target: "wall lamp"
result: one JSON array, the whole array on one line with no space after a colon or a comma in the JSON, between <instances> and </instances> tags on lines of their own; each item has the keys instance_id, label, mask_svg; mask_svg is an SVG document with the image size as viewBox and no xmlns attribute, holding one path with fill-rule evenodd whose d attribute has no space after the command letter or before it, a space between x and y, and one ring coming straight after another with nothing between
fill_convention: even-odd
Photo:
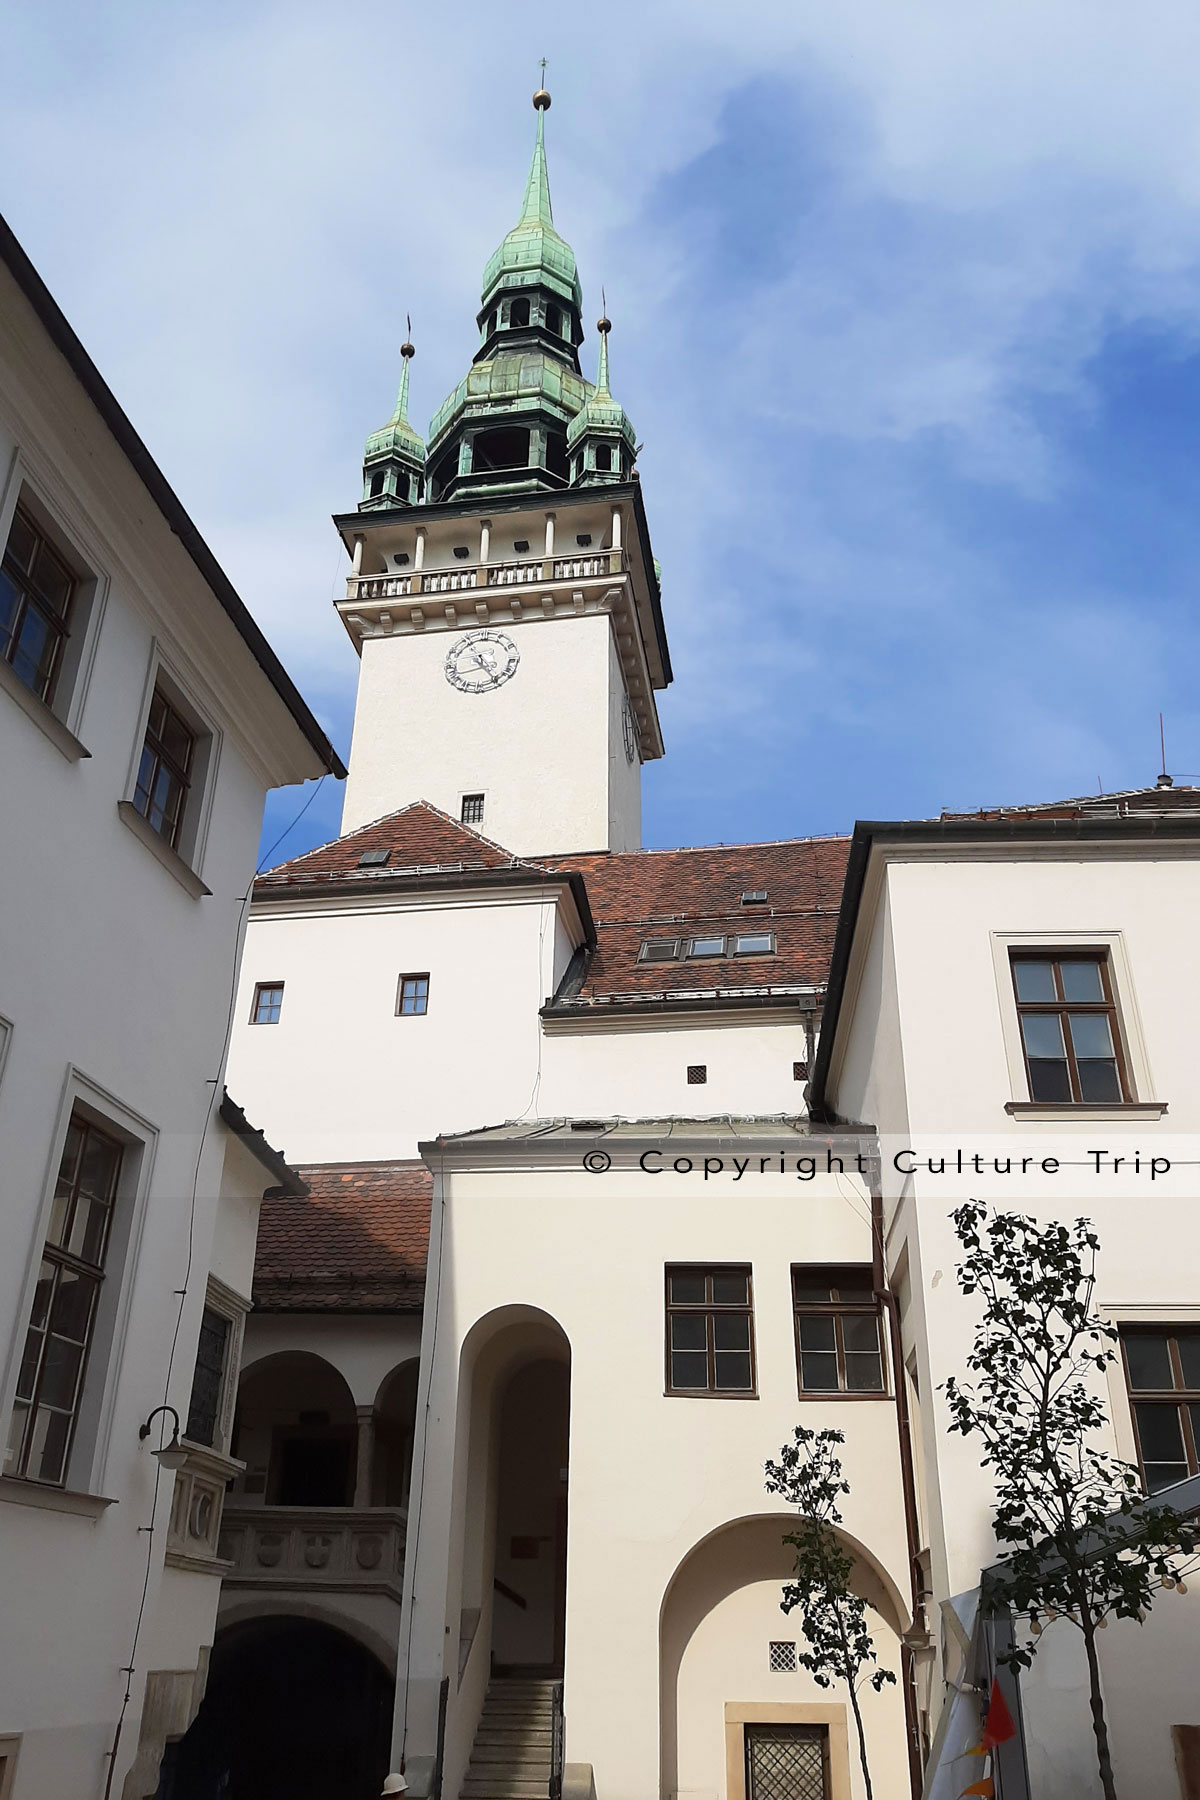
<instances>
[{"instance_id":1,"label":"wall lamp","mask_svg":"<svg viewBox=\"0 0 1200 1800\"><path fill-rule=\"evenodd\" d=\"M184 1466L188 1453L179 1438L179 1414L173 1406L164 1404L155 1408L139 1429L139 1439L144 1441L150 1434L153 1422L159 1414L169 1414L173 1420L170 1442L151 1452L159 1461L161 1467L174 1472Z\"/></svg>"}]
</instances>

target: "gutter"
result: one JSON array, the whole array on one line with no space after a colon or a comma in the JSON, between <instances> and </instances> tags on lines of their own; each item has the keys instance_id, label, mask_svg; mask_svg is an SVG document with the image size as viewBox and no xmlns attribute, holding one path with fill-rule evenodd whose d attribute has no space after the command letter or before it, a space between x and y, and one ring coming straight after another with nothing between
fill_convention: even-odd
<instances>
[{"instance_id":1,"label":"gutter","mask_svg":"<svg viewBox=\"0 0 1200 1800\"><path fill-rule=\"evenodd\" d=\"M47 288L4 218L0 215L0 256L53 344L61 354L171 530L226 613L300 731L328 773L345 779L347 770L246 607Z\"/></svg>"},{"instance_id":2,"label":"gutter","mask_svg":"<svg viewBox=\"0 0 1200 1800\"><path fill-rule=\"evenodd\" d=\"M876 844L945 846L1094 843L1148 840L1166 843L1200 842L1200 818L1128 817L1101 819L1037 819L970 821L948 820L918 821L858 821L854 828L843 887L817 1053L806 1095L813 1118L826 1123L834 1121L825 1093L869 861Z\"/></svg>"},{"instance_id":3,"label":"gutter","mask_svg":"<svg viewBox=\"0 0 1200 1800\"><path fill-rule=\"evenodd\" d=\"M275 1177L279 1191L291 1198L301 1199L309 1197L310 1190L281 1154L270 1145L262 1132L250 1124L243 1110L232 1100L227 1090L223 1089L218 1114L230 1131L240 1138L247 1150Z\"/></svg>"}]
</instances>

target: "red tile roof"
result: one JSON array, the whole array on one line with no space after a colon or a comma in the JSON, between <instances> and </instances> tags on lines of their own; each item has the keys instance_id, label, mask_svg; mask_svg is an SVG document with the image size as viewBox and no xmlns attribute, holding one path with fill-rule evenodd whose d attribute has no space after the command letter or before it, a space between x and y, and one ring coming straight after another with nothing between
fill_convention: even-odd
<instances>
[{"instance_id":1,"label":"red tile roof","mask_svg":"<svg viewBox=\"0 0 1200 1800\"><path fill-rule=\"evenodd\" d=\"M433 1175L422 1161L404 1161L307 1165L297 1171L310 1191L307 1198L267 1197L262 1204L253 1290L254 1305L266 1311L419 1312L423 1303Z\"/></svg>"},{"instance_id":2,"label":"red tile roof","mask_svg":"<svg viewBox=\"0 0 1200 1800\"><path fill-rule=\"evenodd\" d=\"M254 890L261 897L280 887L290 887L352 874L370 880L373 876L464 869L475 870L507 867L520 862L512 853L422 800L280 865L258 878ZM387 864L359 869L359 860L366 851L389 851Z\"/></svg>"},{"instance_id":3,"label":"red tile roof","mask_svg":"<svg viewBox=\"0 0 1200 1800\"><path fill-rule=\"evenodd\" d=\"M1200 810L1200 789L1194 786L1156 785L1150 787L1077 797L1058 801L986 808L966 813L942 811L941 819L967 822L974 821L1017 820L1028 817L1075 819L1150 816L1176 816Z\"/></svg>"},{"instance_id":4,"label":"red tile roof","mask_svg":"<svg viewBox=\"0 0 1200 1800\"><path fill-rule=\"evenodd\" d=\"M645 1000L655 995L717 994L822 985L826 981L849 845L846 838L824 838L705 848L592 854L536 859L547 869L584 875L599 940L580 977L564 985L556 1001L571 1010ZM647 963L638 960L641 946L646 939L675 939L770 930L776 939L775 953ZM742 893L766 889L766 904L742 905Z\"/></svg>"}]
</instances>

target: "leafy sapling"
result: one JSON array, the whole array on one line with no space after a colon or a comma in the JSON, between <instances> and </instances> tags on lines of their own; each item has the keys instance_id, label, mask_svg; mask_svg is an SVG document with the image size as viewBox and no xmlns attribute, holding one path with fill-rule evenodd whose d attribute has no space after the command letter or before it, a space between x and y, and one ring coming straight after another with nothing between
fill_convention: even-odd
<instances>
[{"instance_id":1,"label":"leafy sapling","mask_svg":"<svg viewBox=\"0 0 1200 1800\"><path fill-rule=\"evenodd\" d=\"M1001 1657L1012 1668L1032 1665L1041 1618L1065 1617L1081 1631L1087 1660L1093 1733L1104 1800L1117 1800L1095 1637L1109 1617L1143 1620L1161 1586L1174 1584L1197 1539L1196 1525L1166 1505L1144 1499L1138 1470L1101 1447L1110 1424L1103 1396L1103 1372L1117 1359L1117 1330L1098 1315L1095 1305L1097 1234L1088 1219L1040 1225L1032 1218L1008 1212L993 1213L971 1200L951 1215L966 1256L956 1271L961 1292L983 1303L968 1364L974 1383L944 1382L952 1430L983 1441L982 1463L995 1480L993 1530L1009 1553L984 1598L1028 1618L1034 1631Z\"/></svg>"},{"instance_id":2,"label":"leafy sapling","mask_svg":"<svg viewBox=\"0 0 1200 1800\"><path fill-rule=\"evenodd\" d=\"M859 1695L865 1684L877 1691L897 1679L892 1671L878 1667L874 1644L866 1624L865 1600L850 1587L855 1564L837 1529L842 1521L838 1498L851 1492L835 1448L845 1441L841 1430L795 1427L793 1442L782 1447L778 1460L766 1462L766 1491L780 1495L800 1513L797 1528L783 1539L797 1552L793 1579L784 1586L781 1609L786 1615L798 1608L803 1641L797 1648L797 1661L823 1689L840 1680L846 1684L857 1733L860 1761L868 1800L874 1800Z\"/></svg>"}]
</instances>

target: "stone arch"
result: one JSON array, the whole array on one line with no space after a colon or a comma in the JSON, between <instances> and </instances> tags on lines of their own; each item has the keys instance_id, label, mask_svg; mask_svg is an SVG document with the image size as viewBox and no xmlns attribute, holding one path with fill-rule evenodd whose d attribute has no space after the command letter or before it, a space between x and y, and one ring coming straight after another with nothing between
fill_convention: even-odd
<instances>
[{"instance_id":1,"label":"stone arch","mask_svg":"<svg viewBox=\"0 0 1200 1800\"><path fill-rule=\"evenodd\" d=\"M417 1394L420 1365L419 1356L412 1356L396 1364L380 1381L372 1405L373 1435L371 1495L373 1505L404 1506L408 1504L416 1428Z\"/></svg>"},{"instance_id":2,"label":"stone arch","mask_svg":"<svg viewBox=\"0 0 1200 1800\"><path fill-rule=\"evenodd\" d=\"M662 1792L714 1785L727 1755L714 1698L704 1699L707 1686L729 1701L817 1703L827 1700L833 1718L845 1696L820 1690L806 1674L774 1675L767 1664L768 1641L795 1641L799 1628L778 1607L779 1591L792 1572L793 1555L783 1541L792 1516L781 1511L753 1514L727 1521L697 1540L679 1562L666 1587L660 1609L660 1745ZM900 1676L900 1641L910 1619L897 1585L872 1550L839 1527L839 1536L855 1557L854 1589L868 1604L868 1618L881 1664ZM871 1733L897 1732L893 1758L905 1771L903 1704L899 1684L864 1702ZM705 1637L722 1645L721 1668L704 1669ZM891 1791L886 1782L878 1791L881 1796Z\"/></svg>"},{"instance_id":3,"label":"stone arch","mask_svg":"<svg viewBox=\"0 0 1200 1800\"><path fill-rule=\"evenodd\" d=\"M233 1453L247 1463L247 1473L240 1483L241 1492L260 1492L267 1504L348 1505L353 1500L358 1420L352 1392L344 1376L331 1362L311 1351L287 1350L265 1355L247 1366L240 1376L234 1427Z\"/></svg>"},{"instance_id":4,"label":"stone arch","mask_svg":"<svg viewBox=\"0 0 1200 1800\"><path fill-rule=\"evenodd\" d=\"M340 1609L335 1596L289 1594L276 1596L262 1594L222 1601L217 1622L217 1635L261 1618L300 1618L326 1625L352 1639L375 1658L391 1677L395 1677L397 1666L397 1646L393 1639L367 1622Z\"/></svg>"}]
</instances>

